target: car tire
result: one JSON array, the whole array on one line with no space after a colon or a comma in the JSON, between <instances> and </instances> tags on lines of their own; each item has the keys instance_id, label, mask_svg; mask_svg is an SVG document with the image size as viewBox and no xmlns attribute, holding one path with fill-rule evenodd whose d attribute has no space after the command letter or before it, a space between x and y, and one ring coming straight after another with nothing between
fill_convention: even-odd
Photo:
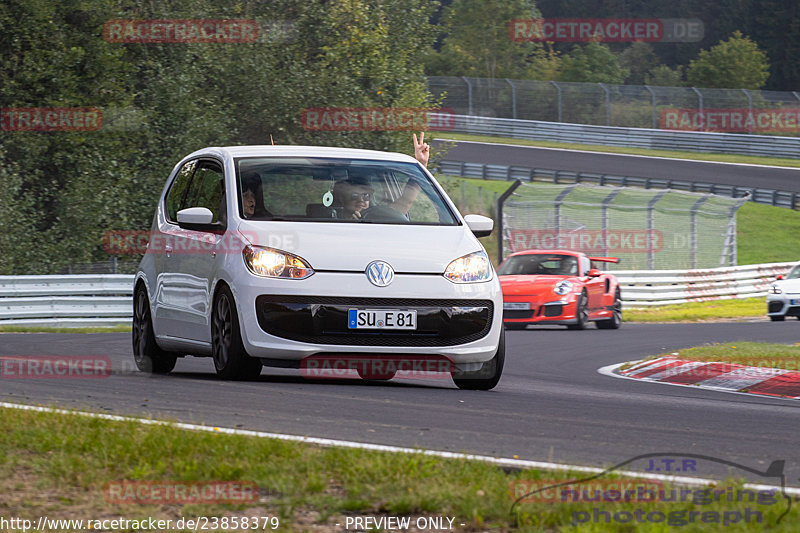
<instances>
[{"instance_id":1,"label":"car tire","mask_svg":"<svg viewBox=\"0 0 800 533\"><path fill-rule=\"evenodd\" d=\"M526 323L505 323L504 325L505 329L510 330L522 330L526 329L527 325Z\"/></svg>"},{"instance_id":2,"label":"car tire","mask_svg":"<svg viewBox=\"0 0 800 533\"><path fill-rule=\"evenodd\" d=\"M261 362L257 359L252 358L247 354L242 341L240 327L234 298L229 288L223 285L218 292L214 300L211 324L212 356L217 374L220 378L228 380L240 380L253 379L259 376L262 368Z\"/></svg>"},{"instance_id":3,"label":"car tire","mask_svg":"<svg viewBox=\"0 0 800 533\"><path fill-rule=\"evenodd\" d=\"M612 318L597 321L596 324L598 329L620 329L622 322L622 303L620 290L618 288L615 293L614 302L612 308Z\"/></svg>"},{"instance_id":4,"label":"car tire","mask_svg":"<svg viewBox=\"0 0 800 533\"><path fill-rule=\"evenodd\" d=\"M784 321L785 319L785 315L781 315L777 316L770 316L771 321ZM800 318L799 316L798 318Z\"/></svg>"},{"instance_id":5,"label":"car tire","mask_svg":"<svg viewBox=\"0 0 800 533\"><path fill-rule=\"evenodd\" d=\"M177 356L160 348L157 343L155 338L149 299L145 286L141 282L134 291L133 306L132 345L134 358L137 368L143 372L159 374L166 374L172 371L176 365Z\"/></svg>"},{"instance_id":6,"label":"car tire","mask_svg":"<svg viewBox=\"0 0 800 533\"><path fill-rule=\"evenodd\" d=\"M582 330L586 329L588 322L588 305L586 292L582 292L578 299L576 306L576 323L567 325L567 329L572 330Z\"/></svg>"},{"instance_id":7,"label":"car tire","mask_svg":"<svg viewBox=\"0 0 800 533\"><path fill-rule=\"evenodd\" d=\"M490 390L494 388L499 381L503 371L505 355L505 332L501 327L500 337L497 350L493 358L485 362L479 370L468 372L453 372L453 381L458 388L464 390Z\"/></svg>"}]
</instances>

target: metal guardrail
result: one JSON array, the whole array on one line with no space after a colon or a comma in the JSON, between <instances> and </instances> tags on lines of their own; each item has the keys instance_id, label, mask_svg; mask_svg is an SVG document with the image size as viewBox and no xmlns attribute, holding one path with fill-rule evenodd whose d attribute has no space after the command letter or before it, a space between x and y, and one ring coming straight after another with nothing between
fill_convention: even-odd
<instances>
[{"instance_id":1,"label":"metal guardrail","mask_svg":"<svg viewBox=\"0 0 800 533\"><path fill-rule=\"evenodd\" d=\"M443 130L461 133L570 143L633 147L662 150L702 152L792 158L800 158L800 138L762 135L680 131L641 128L604 126L460 115L431 114L442 124L448 124Z\"/></svg>"},{"instance_id":2,"label":"metal guardrail","mask_svg":"<svg viewBox=\"0 0 800 533\"><path fill-rule=\"evenodd\" d=\"M0 276L0 326L73 327L88 327L122 325L130 325L132 318L133 275L73 275L68 276ZM713 269L681 271L614 271L622 289L623 303L626 308L644 307L718 299L764 297L771 281L779 274L785 274L795 263L772 263Z\"/></svg>"},{"instance_id":3,"label":"metal guardrail","mask_svg":"<svg viewBox=\"0 0 800 533\"><path fill-rule=\"evenodd\" d=\"M33 276L0 276L0 326L80 327L130 325L132 318L133 275L39 275Z\"/></svg>"},{"instance_id":4,"label":"metal guardrail","mask_svg":"<svg viewBox=\"0 0 800 533\"><path fill-rule=\"evenodd\" d=\"M644 271L614 271L620 284L625 308L648 307L708 300L765 297L770 284L778 274L786 274L795 263L769 263L771 264L748 265L712 269Z\"/></svg>"},{"instance_id":5,"label":"metal guardrail","mask_svg":"<svg viewBox=\"0 0 800 533\"><path fill-rule=\"evenodd\" d=\"M747 187L681 180L627 176L514 166L494 165L445 160L438 163L439 171L444 174L461 177L494 180L545 181L555 183L586 183L599 185L626 186L660 189L672 189L693 192L715 194L737 198L749 195L752 202L793 209L800 208L800 193L763 188Z\"/></svg>"}]
</instances>

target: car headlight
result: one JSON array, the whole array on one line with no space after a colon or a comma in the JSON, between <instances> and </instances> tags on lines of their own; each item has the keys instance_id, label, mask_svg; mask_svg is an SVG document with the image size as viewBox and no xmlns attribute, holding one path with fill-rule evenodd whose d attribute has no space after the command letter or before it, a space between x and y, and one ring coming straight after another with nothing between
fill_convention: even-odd
<instances>
[{"instance_id":1,"label":"car headlight","mask_svg":"<svg viewBox=\"0 0 800 533\"><path fill-rule=\"evenodd\" d=\"M781 288L780 288L776 285L772 285L768 292L772 294L780 294L783 292Z\"/></svg>"},{"instance_id":2,"label":"car headlight","mask_svg":"<svg viewBox=\"0 0 800 533\"><path fill-rule=\"evenodd\" d=\"M252 246L248 245L243 250L244 261L248 268L253 274L264 277L299 279L303 279L312 275L314 271L306 261L295 255L275 249Z\"/></svg>"},{"instance_id":3,"label":"car headlight","mask_svg":"<svg viewBox=\"0 0 800 533\"><path fill-rule=\"evenodd\" d=\"M573 283L566 280L564 280L557 283L553 289L555 294L560 295L564 295L570 292L573 287Z\"/></svg>"},{"instance_id":4,"label":"car headlight","mask_svg":"<svg viewBox=\"0 0 800 533\"><path fill-rule=\"evenodd\" d=\"M491 280L493 270L488 257L484 251L479 251L464 256L454 260L447 266L443 275L452 282L457 283L468 283L483 282Z\"/></svg>"}]
</instances>

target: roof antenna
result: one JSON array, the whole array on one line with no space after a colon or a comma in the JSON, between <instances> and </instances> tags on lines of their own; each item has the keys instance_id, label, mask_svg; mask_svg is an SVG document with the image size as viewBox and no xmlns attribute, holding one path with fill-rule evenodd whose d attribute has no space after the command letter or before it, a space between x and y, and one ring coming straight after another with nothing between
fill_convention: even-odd
<instances>
[{"instance_id":1,"label":"roof antenna","mask_svg":"<svg viewBox=\"0 0 800 533\"><path fill-rule=\"evenodd\" d=\"M274 146L274 141L271 133L270 136L270 140L272 145Z\"/></svg>"}]
</instances>

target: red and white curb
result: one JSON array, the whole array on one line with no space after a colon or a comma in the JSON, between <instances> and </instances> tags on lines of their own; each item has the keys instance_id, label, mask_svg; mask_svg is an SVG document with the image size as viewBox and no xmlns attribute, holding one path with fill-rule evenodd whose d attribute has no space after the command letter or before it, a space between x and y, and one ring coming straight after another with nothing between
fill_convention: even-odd
<instances>
[{"instance_id":1,"label":"red and white curb","mask_svg":"<svg viewBox=\"0 0 800 533\"><path fill-rule=\"evenodd\" d=\"M666 356L651 360L638 361L624 370L619 369L624 363L613 365L599 369L601 374L675 385L691 386L721 391L764 395L790 399L800 399L800 372L781 369L755 367L731 363L713 362L701 362L679 359L673 356Z\"/></svg>"}]
</instances>

